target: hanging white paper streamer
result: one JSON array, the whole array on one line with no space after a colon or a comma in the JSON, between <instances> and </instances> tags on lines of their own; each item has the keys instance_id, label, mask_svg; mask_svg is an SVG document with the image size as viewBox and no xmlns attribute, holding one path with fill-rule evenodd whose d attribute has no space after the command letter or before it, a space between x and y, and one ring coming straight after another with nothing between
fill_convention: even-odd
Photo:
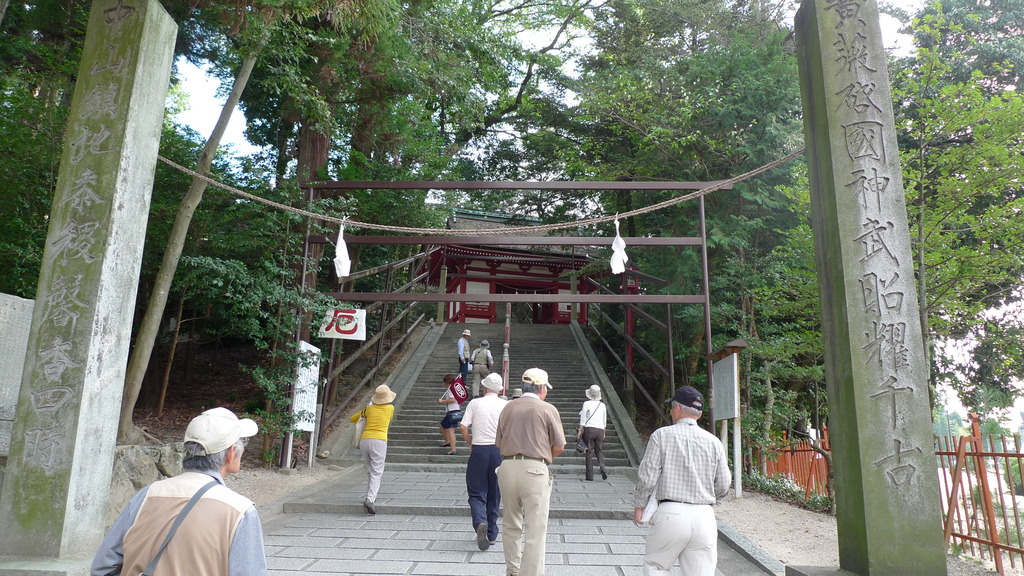
<instances>
[{"instance_id":1,"label":"hanging white paper streamer","mask_svg":"<svg viewBox=\"0 0 1024 576\"><path fill-rule=\"evenodd\" d=\"M346 277L350 274L351 266L351 261L348 254L347 245L343 238L343 225L340 225L338 238L336 244L336 255L333 261L335 266L336 274L340 279Z\"/></svg>"},{"instance_id":2,"label":"hanging white paper streamer","mask_svg":"<svg viewBox=\"0 0 1024 576\"><path fill-rule=\"evenodd\" d=\"M623 273L625 269L625 265L628 261L628 257L625 251L626 244L619 234L619 222L616 218L614 222L616 233L615 237L612 243L612 255L610 259L611 270L613 274L619 274Z\"/></svg>"}]
</instances>

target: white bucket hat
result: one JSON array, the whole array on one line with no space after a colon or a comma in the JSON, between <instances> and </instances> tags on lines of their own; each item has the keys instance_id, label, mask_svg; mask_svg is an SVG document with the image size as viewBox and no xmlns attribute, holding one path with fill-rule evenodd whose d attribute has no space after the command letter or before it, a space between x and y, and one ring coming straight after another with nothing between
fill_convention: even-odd
<instances>
[{"instance_id":1,"label":"white bucket hat","mask_svg":"<svg viewBox=\"0 0 1024 576\"><path fill-rule=\"evenodd\" d=\"M597 385L592 385L586 392L586 396L591 400L601 400L601 388Z\"/></svg>"},{"instance_id":2,"label":"white bucket hat","mask_svg":"<svg viewBox=\"0 0 1024 576\"><path fill-rule=\"evenodd\" d=\"M247 418L239 419L230 409L219 407L204 412L190 422L185 433L184 441L197 443L204 447L204 455L210 455L222 452L232 446L241 438L247 438L255 435L258 431L258 426L255 421Z\"/></svg>"},{"instance_id":3,"label":"white bucket hat","mask_svg":"<svg viewBox=\"0 0 1024 576\"><path fill-rule=\"evenodd\" d=\"M496 373L492 373L482 379L481 383L486 389L494 391L501 391L503 388L503 380L502 376Z\"/></svg>"}]
</instances>

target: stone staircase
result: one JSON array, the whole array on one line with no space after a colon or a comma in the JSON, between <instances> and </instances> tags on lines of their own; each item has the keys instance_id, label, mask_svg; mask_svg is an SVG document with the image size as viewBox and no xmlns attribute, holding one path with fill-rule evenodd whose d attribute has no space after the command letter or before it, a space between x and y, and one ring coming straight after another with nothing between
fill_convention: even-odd
<instances>
[{"instance_id":1,"label":"stone staircase","mask_svg":"<svg viewBox=\"0 0 1024 576\"><path fill-rule=\"evenodd\" d=\"M494 371L501 373L502 345L505 339L504 324L462 324L450 323L433 329L440 333L424 339L416 358L403 367L390 384L400 394L396 401L396 416L390 427L387 468L396 471L464 471L470 450L457 433L457 455L446 456L447 449L437 446L443 441L438 427L445 409L435 401L444 393L443 376L458 371L456 344L465 328L472 330L471 345L474 350L482 339L488 339L495 362ZM586 390L594 383L601 385L605 403L618 404L603 375L596 379L589 366L594 362L580 347L569 326L553 325L513 324L510 330L509 395L519 384L521 375L528 368L539 367L547 371L552 387L546 399L560 411L568 445L565 452L554 461L551 469L557 473L583 475L584 457L574 451L575 433ZM610 405L609 418L604 447L609 474L622 473L635 474L619 430L624 425L631 429L632 422L622 423L621 411ZM357 459L359 451L351 449L346 456Z\"/></svg>"}]
</instances>

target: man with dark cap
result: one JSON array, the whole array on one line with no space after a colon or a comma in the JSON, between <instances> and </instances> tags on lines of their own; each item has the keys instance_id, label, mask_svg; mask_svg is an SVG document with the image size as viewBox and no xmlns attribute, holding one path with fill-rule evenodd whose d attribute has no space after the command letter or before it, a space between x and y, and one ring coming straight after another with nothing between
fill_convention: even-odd
<instances>
[{"instance_id":1,"label":"man with dark cap","mask_svg":"<svg viewBox=\"0 0 1024 576\"><path fill-rule=\"evenodd\" d=\"M183 474L154 483L144 488L130 501L105 538L92 563L90 576L138 575L159 555L155 574L200 574L210 576L264 576L267 572L262 527L253 502L226 487L223 478L239 471L246 439L256 434L259 426L251 419L240 419L227 408L213 408L194 418L187 428L184 439ZM168 535L182 511L198 493L194 504L168 541Z\"/></svg>"},{"instance_id":2,"label":"man with dark cap","mask_svg":"<svg viewBox=\"0 0 1024 576\"><path fill-rule=\"evenodd\" d=\"M552 460L564 451L566 440L557 408L545 401L550 385L546 371L536 367L525 371L522 377L523 396L514 402L509 402L500 414L495 437L495 442L502 457L502 463L497 472L499 486L503 501L503 545L506 564L506 574L512 576L543 576L545 569L546 538L552 480L548 467ZM525 542L521 542L525 529Z\"/></svg>"},{"instance_id":3,"label":"man with dark cap","mask_svg":"<svg viewBox=\"0 0 1024 576\"><path fill-rule=\"evenodd\" d=\"M728 494L731 478L724 446L716 436L700 428L696 423L703 413L704 399L694 387L685 386L678 389L670 400L673 425L659 428L651 436L638 471L638 480L634 494L634 520L638 525L644 522L644 509L652 495L658 502L657 509L650 521L651 529L647 537L643 567L644 576L667 576L678 559L682 573L691 576L714 576L716 571L718 530L712 506Z\"/></svg>"}]
</instances>

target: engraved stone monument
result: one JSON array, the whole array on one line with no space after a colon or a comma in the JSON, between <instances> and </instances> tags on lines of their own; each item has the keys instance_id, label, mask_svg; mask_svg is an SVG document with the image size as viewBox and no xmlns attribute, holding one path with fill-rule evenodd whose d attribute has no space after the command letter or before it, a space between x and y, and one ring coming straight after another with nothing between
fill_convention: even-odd
<instances>
[{"instance_id":1,"label":"engraved stone monument","mask_svg":"<svg viewBox=\"0 0 1024 576\"><path fill-rule=\"evenodd\" d=\"M66 135L41 269L6 475L0 496L0 573L64 573L50 566L65 565L68 558L90 558L101 541L144 237L177 26L156 0L98 0L93 3Z\"/></svg>"},{"instance_id":2,"label":"engraved stone monument","mask_svg":"<svg viewBox=\"0 0 1024 576\"><path fill-rule=\"evenodd\" d=\"M931 432L927 361L917 305L908 224L887 71L875 0L802 0L796 24L817 267L822 301L827 384L830 404L830 425L836 486L840 569L863 576L934 576L947 574L936 466ZM836 573L834 569L787 569L787 574Z\"/></svg>"},{"instance_id":3,"label":"engraved stone monument","mask_svg":"<svg viewBox=\"0 0 1024 576\"><path fill-rule=\"evenodd\" d=\"M0 458L5 457L9 451L16 404L20 388L34 301L7 294L0 294Z\"/></svg>"}]
</instances>

